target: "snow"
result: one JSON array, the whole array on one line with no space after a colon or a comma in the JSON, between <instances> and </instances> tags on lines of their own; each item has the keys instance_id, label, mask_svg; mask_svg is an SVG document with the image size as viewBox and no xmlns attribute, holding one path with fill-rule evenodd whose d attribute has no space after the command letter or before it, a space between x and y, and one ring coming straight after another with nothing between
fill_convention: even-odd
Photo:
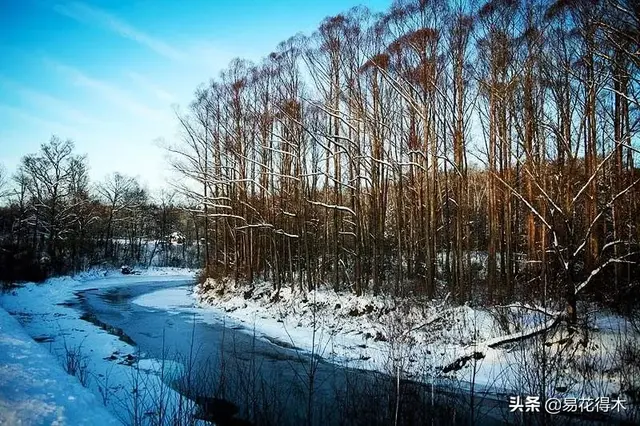
<instances>
[{"instance_id":1,"label":"snow","mask_svg":"<svg viewBox=\"0 0 640 426\"><path fill-rule=\"evenodd\" d=\"M59 425L106 424L151 424L161 409L168 413L191 409L193 405L163 383L181 370L179 365L163 360L146 359L137 349L98 327L81 319L81 312L66 302L74 300L74 292L88 289L141 284L157 281L191 281L196 271L176 268L151 268L134 275L123 275L116 271L92 271L72 277L49 278L44 284L29 284L15 289L0 298L2 318L0 333L0 358L2 362L0 369L0 424L55 424ZM69 360L70 353L77 360L87 388L83 388L78 378L66 374L63 367ZM48 343L39 345L28 338L27 334ZM131 392L134 388L139 389L134 399ZM8 411L2 405L17 407ZM22 383L22 388L17 386L18 381ZM31 364L40 359L40 364ZM40 378L40 383L32 378Z\"/></svg>"},{"instance_id":2,"label":"snow","mask_svg":"<svg viewBox=\"0 0 640 426\"><path fill-rule=\"evenodd\" d=\"M445 378L436 372L436 367L447 365L477 341L488 340L499 336L500 326L490 313L465 306L443 308L442 304L431 302L421 308L407 306L400 301L382 296L357 296L347 293L336 293L330 290L313 291L303 297L287 288L281 289L278 302L271 302L272 294L270 283L257 283L250 298L245 299L244 291L230 284L223 296L212 296L215 291L204 291L205 286L198 286L193 294L188 287L165 289L143 295L133 300L135 304L177 312L187 312L194 315L197 320L212 323L224 323L235 328L239 326L267 341L283 342L302 351L345 366L396 374L399 365L393 359L399 359L407 363L401 367L407 377L437 382ZM493 365L485 361L485 368L477 375L476 382L488 384L495 381L496 372Z\"/></svg>"},{"instance_id":3,"label":"snow","mask_svg":"<svg viewBox=\"0 0 640 426\"><path fill-rule=\"evenodd\" d=\"M159 411L158 400L171 410L185 403L183 397L162 384L185 368L181 364L159 359L147 359L133 347L95 326L80 319L78 310L63 303L72 299L78 290L147 283L159 280L176 282L176 286L147 293L134 299L133 303L174 313L188 312L198 321L240 328L268 342L287 346L344 366L377 371L447 387L483 393L484 397L506 401L505 394L536 394L536 348L543 348L549 357L566 363L558 367L558 374L548 380L546 393L558 397L605 396L620 392L623 386L638 385L616 372L615 357L623 336L628 342L638 342L638 332L622 317L604 311L590 317L589 345L580 345L581 337L561 327L549 335L531 337L522 343L492 346L506 336L526 335L545 327L559 312L542 307L516 304L491 308L482 308L426 299L402 300L383 295L356 295L324 289L303 294L286 286L276 295L270 282L257 282L251 290L228 281L208 281L194 288L190 281L196 271L159 268L145 271L138 275L122 275L117 272L92 271L75 277L54 278L41 285L27 285L2 296L0 304L20 321L31 336L45 339L53 333L62 338L40 345L28 340L41 354L48 355L46 349L62 362L66 353L76 350L91 373L88 385L94 396L81 387L74 400L63 401L65 393L54 391L54 400L36 404L39 410L28 409L35 404L27 392L18 398L8 392L12 385L3 386L3 374L22 374L15 368L29 369L29 355L22 356L13 333L22 333L15 320L0 329L0 350L11 362L2 367L0 378L0 397L5 405L18 401L11 422L20 417L25 424L50 424L55 420L31 421L31 415L58 416L57 404L87 404L104 413L104 405L120 422L129 423L133 415L149 421L147 414ZM602 369L597 389L586 387L583 375L593 374L589 366ZM141 384L146 391L140 392L134 408L131 403L131 392ZM66 375L66 379L80 386L76 378ZM458 363L458 369L443 368ZM38 377L55 377L46 372ZM570 351L571 357L561 356ZM8 345L12 352L3 350ZM50 360L45 363L54 368Z\"/></svg>"},{"instance_id":4,"label":"snow","mask_svg":"<svg viewBox=\"0 0 640 426\"><path fill-rule=\"evenodd\" d=\"M48 351L29 337L17 321L0 307L0 425L79 425L117 425L121 424L102 405L95 394L82 386L77 378L67 374Z\"/></svg>"},{"instance_id":5,"label":"snow","mask_svg":"<svg viewBox=\"0 0 640 426\"><path fill-rule=\"evenodd\" d=\"M557 370L547 381L547 395L555 397L595 397L618 394L625 378L606 373L616 367L616 352L622 338L637 343L639 338L625 319L611 313L601 312L592 318L594 332L590 332L588 345L584 347L581 334L570 334L564 327L556 327L549 334L536 336L537 331L545 329L557 320L558 311L531 305L513 305L484 308L461 306L427 300L407 302L389 297L340 293L327 289L301 294L287 287L281 289L276 301L271 283L257 282L251 292L228 281L222 282L210 280L192 290L186 287L161 290L138 297L133 302L143 306L159 308L172 312L189 312L199 321L224 323L235 328L240 326L265 341L285 343L298 350L344 366L378 371L451 388L482 393L483 397L506 401L505 394L538 394L539 386L535 374L549 375L549 372L538 372L540 351L544 351ZM520 342L496 345L507 336L514 338L530 336ZM444 369L466 356L459 369ZM598 371L597 388L593 387L593 371Z\"/></svg>"},{"instance_id":6,"label":"snow","mask_svg":"<svg viewBox=\"0 0 640 426\"><path fill-rule=\"evenodd\" d=\"M182 287L177 287L160 290L142 295L133 300L133 303L147 307L157 308L172 312L179 312L187 310L194 307L194 299L188 294L192 286L184 286Z\"/></svg>"}]
</instances>

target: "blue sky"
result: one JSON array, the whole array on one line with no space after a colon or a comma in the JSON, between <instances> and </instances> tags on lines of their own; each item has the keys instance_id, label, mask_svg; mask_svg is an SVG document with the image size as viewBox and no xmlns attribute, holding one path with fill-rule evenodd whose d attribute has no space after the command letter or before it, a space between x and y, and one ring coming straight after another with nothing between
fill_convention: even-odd
<instances>
[{"instance_id":1,"label":"blue sky","mask_svg":"<svg viewBox=\"0 0 640 426\"><path fill-rule=\"evenodd\" d=\"M299 32L310 34L324 17L338 13L361 3L376 11L386 10L391 0L352 1L328 0L219 1L215 0L107 0L81 1L31 0L0 0L0 162L12 174L23 155L34 152L54 134L75 141L77 153L88 154L92 180L98 180L113 171L139 176L152 190L161 187L169 175L164 152L155 142L159 137L175 141L176 125L171 105L186 107L197 85L217 75L235 56L257 61L272 51L278 43Z\"/></svg>"}]
</instances>

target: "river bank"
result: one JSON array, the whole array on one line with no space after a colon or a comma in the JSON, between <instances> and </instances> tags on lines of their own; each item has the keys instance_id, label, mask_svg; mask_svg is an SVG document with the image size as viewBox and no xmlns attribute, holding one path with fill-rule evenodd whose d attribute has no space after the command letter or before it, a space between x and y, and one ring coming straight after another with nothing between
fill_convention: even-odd
<instances>
[{"instance_id":1,"label":"river bank","mask_svg":"<svg viewBox=\"0 0 640 426\"><path fill-rule=\"evenodd\" d=\"M39 350L49 354L49 362L58 363L49 367L65 370L69 375L62 378L43 372L40 378L46 381L69 381L76 386L74 392L80 395L90 393L96 400L92 403L95 414L107 410L112 414L103 418L96 416L92 425L112 424L109 419L117 419L118 424L132 424L138 419L151 418L160 400L165 408L177 405L183 397L163 383L159 373L161 363L146 359L138 362L141 357L138 348L104 329L83 319L83 313L78 307L80 302L75 294L91 288L107 289L122 286L138 286L160 281L186 284L193 282L194 270L159 268L144 271L139 275L124 276L118 271L93 271L71 277L52 278L41 284L26 283L0 295L0 306L15 319L25 334L38 343ZM132 389L144 383L145 392L140 392L137 399L131 397ZM20 419L23 424L50 424L40 419L32 420ZM59 424L76 425L74 416ZM88 389L84 392L78 391L78 387Z\"/></svg>"},{"instance_id":2,"label":"river bank","mask_svg":"<svg viewBox=\"0 0 640 426\"><path fill-rule=\"evenodd\" d=\"M0 302L24 327L26 331L84 386L93 392L99 404L105 406L122 424L149 425L165 424L184 425L210 424L194 417L194 402L200 395L220 393L257 424L268 424L276 418L279 425L307 423L366 425L393 419L395 406L389 396L398 390L388 376L360 372L309 354L277 337L255 335L255 327L237 323L223 311L198 307L193 290L193 277L186 271L150 271L141 275L124 276L118 273L95 273L83 276L52 279L43 284L27 284L2 295ZM402 399L400 424L415 424L418 418L431 418L434 424L465 424L464 410L440 405L441 394L404 380L399 386L404 394L422 399L430 398L431 402L406 410L405 404L415 404L415 399ZM201 355L208 372L197 371L198 359ZM210 379L214 386L207 388L202 384ZM155 302L145 308L144 300ZM210 355L219 355L218 360L210 360ZM501 424L494 420L482 424Z\"/></svg>"},{"instance_id":3,"label":"river bank","mask_svg":"<svg viewBox=\"0 0 640 426\"><path fill-rule=\"evenodd\" d=\"M149 270L140 275L124 276L117 272L97 272L73 278L55 278L41 285L27 284L1 296L0 304L19 320L29 334L58 359L61 365L75 368L74 375L97 396L99 401L124 424L157 424L169 420L167 412L179 412L186 426L198 423L187 410L194 410L192 382L177 386L174 377L192 376L193 359L202 361L215 385L203 393L219 394L236 404L248 418L275 418L278 404L282 404L279 415L322 418L323 412L341 410L333 418L349 419L352 424L394 416L394 412L416 412L404 405L432 399L426 414L447 424L452 416L471 415L475 422L493 412L491 422L500 422L500 416L509 412L508 401L513 396L535 395L543 376L550 396L565 399L601 396L620 397L622 370L615 364L621 336L629 336L626 319L600 313L591 326L588 344L581 351L577 333L566 339L562 328L520 341L492 347L487 343L544 324L547 314L522 305L491 309L449 304L448 300L398 300L383 296L340 294L326 289L302 294L282 288L276 297L270 284L262 281L249 290L226 281L223 292L216 281L194 286L194 270ZM575 369L591 358L591 380L580 375L590 371ZM296 414L285 410L284 405L303 406ZM548 356L546 366L540 366L540 348ZM280 424L297 424L292 418L281 418ZM258 404L246 395L268 398ZM625 370L628 379L638 378L634 371ZM624 412L612 418L620 420L631 413ZM321 405L304 407L300 401ZM434 403L434 397L450 401ZM270 406L272 412L256 412ZM408 418L399 424L415 424ZM370 417L357 413L367 409ZM559 364L568 357L572 364Z\"/></svg>"},{"instance_id":4,"label":"river bank","mask_svg":"<svg viewBox=\"0 0 640 426\"><path fill-rule=\"evenodd\" d=\"M640 329L632 319L585 304L581 307L583 322L577 330L556 322L558 310L522 304L483 307L453 304L448 300L429 300L422 298L397 299L384 295L354 295L350 293L338 293L325 288L303 294L288 286L277 293L269 282L258 282L250 288L235 285L230 281L210 281L197 285L194 294L201 307L221 311L231 319L245 324L266 338L275 339L340 364L384 373L395 377L451 387L472 393L478 400L490 398L508 401L510 396L537 396L542 399L575 400L618 399L626 402L625 410L612 414L614 418L638 418L638 406L633 402L640 385L640 365L635 355L640 347Z\"/></svg>"},{"instance_id":5,"label":"river bank","mask_svg":"<svg viewBox=\"0 0 640 426\"><path fill-rule=\"evenodd\" d=\"M17 321L0 307L0 425L27 425L46 424L88 426L98 425L115 426L121 423L100 403L97 396L82 386L74 377L69 375L49 352L31 338Z\"/></svg>"}]
</instances>

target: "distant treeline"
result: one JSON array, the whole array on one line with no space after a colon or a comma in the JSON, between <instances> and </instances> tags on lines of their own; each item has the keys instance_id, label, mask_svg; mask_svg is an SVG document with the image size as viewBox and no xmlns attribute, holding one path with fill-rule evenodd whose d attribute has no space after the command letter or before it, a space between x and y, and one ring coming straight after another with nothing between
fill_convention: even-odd
<instances>
[{"instance_id":1,"label":"distant treeline","mask_svg":"<svg viewBox=\"0 0 640 426\"><path fill-rule=\"evenodd\" d=\"M199 89L189 109L178 114L183 132L182 141L171 146L175 168L186 176L184 193L203 209L206 233L206 273L211 276L230 276L249 284L259 277L273 280L275 290L286 284L309 290L325 282L339 290L452 295L456 300L553 297L566 303L573 318L582 292L620 298L638 286L638 262L640 174L636 167L639 96L640 24L637 2L629 0L551 1L492 0L488 2L399 0L384 13L374 14L361 6L325 19L311 36L295 35L257 64L236 58L218 77Z\"/></svg>"},{"instance_id":2,"label":"distant treeline","mask_svg":"<svg viewBox=\"0 0 640 426\"><path fill-rule=\"evenodd\" d=\"M10 177L6 171L0 178L0 248L0 281L9 282L20 280L41 280L51 275L80 271L93 266L119 266L123 263L134 265L184 266L197 267L200 263L200 220L183 205L179 205L174 195L164 191L153 198L135 178L116 173L109 175L102 182L90 183L87 173L87 158L74 153L74 143L54 137L47 143L43 144L39 152L25 156L15 172Z\"/></svg>"}]
</instances>

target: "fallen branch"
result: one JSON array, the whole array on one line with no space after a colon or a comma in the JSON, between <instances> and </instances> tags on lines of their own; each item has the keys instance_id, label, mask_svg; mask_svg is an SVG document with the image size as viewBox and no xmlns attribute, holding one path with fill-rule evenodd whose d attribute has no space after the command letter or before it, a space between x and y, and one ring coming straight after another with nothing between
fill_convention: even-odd
<instances>
[{"instance_id":1,"label":"fallen branch","mask_svg":"<svg viewBox=\"0 0 640 426\"><path fill-rule=\"evenodd\" d=\"M442 368L442 370L445 374L452 371L457 371L461 369L465 366L467 362L473 359L477 360L485 358L485 353L478 351L474 351L473 353L460 357L450 364Z\"/></svg>"},{"instance_id":2,"label":"fallen branch","mask_svg":"<svg viewBox=\"0 0 640 426\"><path fill-rule=\"evenodd\" d=\"M484 342L483 345L489 348L495 348L501 345L529 338L541 333L555 326L564 316L564 314L560 314L535 327L529 328L516 333L513 333L505 336L501 336Z\"/></svg>"},{"instance_id":3,"label":"fallen branch","mask_svg":"<svg viewBox=\"0 0 640 426\"><path fill-rule=\"evenodd\" d=\"M553 311L549 311L544 308L536 306L532 306L524 304L518 303L506 305L496 305L495 308L503 308L507 309L512 308L528 310L535 312L538 312L542 314L550 317L554 317L561 314L561 312Z\"/></svg>"},{"instance_id":4,"label":"fallen branch","mask_svg":"<svg viewBox=\"0 0 640 426\"><path fill-rule=\"evenodd\" d=\"M473 359L478 360L484 358L488 349L494 349L504 344L511 343L529 338L548 330L555 326L564 316L564 314L560 314L537 326L504 336L500 336L481 343L474 346L472 351L467 352L442 368L443 373L460 370L469 361Z\"/></svg>"}]
</instances>

